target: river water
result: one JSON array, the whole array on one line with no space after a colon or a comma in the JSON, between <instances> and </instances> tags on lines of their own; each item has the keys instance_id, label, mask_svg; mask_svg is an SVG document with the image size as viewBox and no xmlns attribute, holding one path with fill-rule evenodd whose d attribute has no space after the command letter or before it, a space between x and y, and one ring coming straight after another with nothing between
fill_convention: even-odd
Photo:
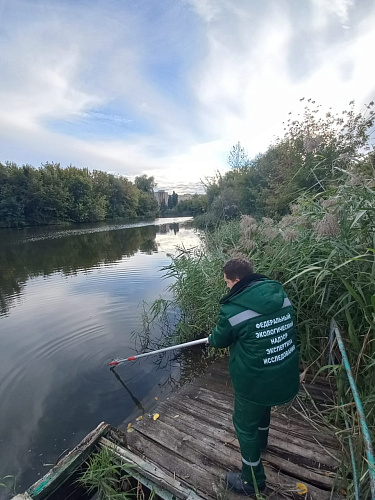
<instances>
[{"instance_id":1,"label":"river water","mask_svg":"<svg viewBox=\"0 0 375 500\"><path fill-rule=\"evenodd\" d=\"M0 230L0 479L9 474L16 477L16 492L23 491L48 471L64 450L73 448L88 432L104 421L116 426L131 418L153 410L157 398L164 398L181 379L189 376L192 364L191 353L175 354L159 357L152 356L117 368L115 372L109 370L108 363L112 358L132 356L140 348L137 333L142 330L143 302L150 304L159 297L167 298L171 295L166 289L172 280L163 278L162 267L169 265L177 246L191 248L200 244L199 235L189 227L186 217L131 224L101 223L66 228L56 227ZM151 340L161 337L161 327L155 326L151 331ZM10 498L4 489L0 487L0 498Z\"/></svg>"}]
</instances>

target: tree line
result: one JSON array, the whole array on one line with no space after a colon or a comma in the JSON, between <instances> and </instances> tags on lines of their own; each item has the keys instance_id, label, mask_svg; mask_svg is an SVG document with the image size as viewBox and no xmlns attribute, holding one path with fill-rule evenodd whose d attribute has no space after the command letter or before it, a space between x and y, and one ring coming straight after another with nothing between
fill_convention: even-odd
<instances>
[{"instance_id":1,"label":"tree line","mask_svg":"<svg viewBox=\"0 0 375 500\"><path fill-rule=\"evenodd\" d=\"M20 167L11 161L0 165L0 228L69 223L93 222L107 220L143 218L153 218L159 216L186 216L202 214L206 209L206 196L194 195L191 200L178 201L178 194L174 192L168 197L168 204L164 203L159 206L154 194L154 189L157 185L153 176L143 175L135 177L134 183L123 176L117 176L102 171L77 168L71 165L63 169L59 163L45 163L39 169L27 164Z\"/></svg>"},{"instance_id":2,"label":"tree line","mask_svg":"<svg viewBox=\"0 0 375 500\"><path fill-rule=\"evenodd\" d=\"M47 163L38 168L28 165L18 166L11 161L0 165L0 227L17 227L48 224L90 222L112 219L146 217L156 217L159 213L159 207L152 190L156 185L153 177L142 176L136 177L134 183L123 177L95 170L91 172L86 168L80 169L71 165L66 168L62 168L59 163Z\"/></svg>"}]
</instances>

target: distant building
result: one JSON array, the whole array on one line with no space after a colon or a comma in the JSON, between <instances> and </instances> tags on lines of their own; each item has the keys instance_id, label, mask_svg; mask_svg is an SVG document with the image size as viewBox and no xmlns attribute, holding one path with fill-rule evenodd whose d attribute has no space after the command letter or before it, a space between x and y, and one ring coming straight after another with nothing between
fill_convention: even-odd
<instances>
[{"instance_id":1,"label":"distant building","mask_svg":"<svg viewBox=\"0 0 375 500\"><path fill-rule=\"evenodd\" d=\"M159 205L164 201L164 202L167 206L168 202L168 192L164 190L160 190L156 192L154 192L154 195Z\"/></svg>"},{"instance_id":2,"label":"distant building","mask_svg":"<svg viewBox=\"0 0 375 500\"><path fill-rule=\"evenodd\" d=\"M191 199L193 195L191 194L184 194L182 195L178 195L178 202L185 201Z\"/></svg>"}]
</instances>

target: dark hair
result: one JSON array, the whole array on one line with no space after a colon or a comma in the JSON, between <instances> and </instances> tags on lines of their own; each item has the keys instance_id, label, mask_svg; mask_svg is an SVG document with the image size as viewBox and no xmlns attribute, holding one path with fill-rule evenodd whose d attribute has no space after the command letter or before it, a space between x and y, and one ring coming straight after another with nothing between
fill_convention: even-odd
<instances>
[{"instance_id":1,"label":"dark hair","mask_svg":"<svg viewBox=\"0 0 375 500\"><path fill-rule=\"evenodd\" d=\"M228 279L233 281L237 279L241 280L249 275L253 274L253 268L251 263L244 259L236 258L230 260L226 262L222 269Z\"/></svg>"}]
</instances>

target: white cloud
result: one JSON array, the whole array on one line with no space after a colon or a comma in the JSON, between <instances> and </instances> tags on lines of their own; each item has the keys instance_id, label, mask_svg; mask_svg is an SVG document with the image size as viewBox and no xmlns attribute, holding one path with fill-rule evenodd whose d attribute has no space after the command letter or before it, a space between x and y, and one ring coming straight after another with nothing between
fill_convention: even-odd
<instances>
[{"instance_id":1,"label":"white cloud","mask_svg":"<svg viewBox=\"0 0 375 500\"><path fill-rule=\"evenodd\" d=\"M326 18L327 14L330 15L337 16L341 23L345 25L349 22L350 10L355 7L355 0L331 0L328 2L324 0L313 0L313 2L316 6L322 18Z\"/></svg>"},{"instance_id":2,"label":"white cloud","mask_svg":"<svg viewBox=\"0 0 375 500\"><path fill-rule=\"evenodd\" d=\"M336 40L323 40L330 36L330 27L327 18L327 13L335 13L342 22L348 22L349 10L353 2L336 1L329 7L323 7L329 4L316 1L310 5L311 10L304 23L308 22L308 26L295 24L288 11L274 5L255 27L257 33L255 39L249 21L256 13L245 15L238 9L230 14L229 6L224 15L213 19L207 31L207 44L209 48L206 59L202 61L195 74L200 76L195 79L196 93L201 99L201 108L207 127L234 143L239 139L252 155L265 149L275 135L282 133L282 122L287 119L288 111L300 109L297 101L304 96L312 98L326 107L342 108L346 106L351 99L355 98L361 103L375 88L368 71L369 51L375 40L375 34L372 28L375 16L374 8L367 13L366 20L357 23L358 35L355 42L341 31ZM303 30L300 43L305 44L304 61L295 57L293 39L299 30ZM288 70L288 57L292 59L291 64L296 67L306 65L306 72L296 81ZM315 60L320 63L311 70ZM344 76L345 71L352 74ZM231 34L228 42L228 30Z\"/></svg>"},{"instance_id":3,"label":"white cloud","mask_svg":"<svg viewBox=\"0 0 375 500\"><path fill-rule=\"evenodd\" d=\"M221 9L220 1L210 0L187 0L187 5L190 5L194 9L198 16L200 16L204 21L208 23L212 22L219 13Z\"/></svg>"}]
</instances>

